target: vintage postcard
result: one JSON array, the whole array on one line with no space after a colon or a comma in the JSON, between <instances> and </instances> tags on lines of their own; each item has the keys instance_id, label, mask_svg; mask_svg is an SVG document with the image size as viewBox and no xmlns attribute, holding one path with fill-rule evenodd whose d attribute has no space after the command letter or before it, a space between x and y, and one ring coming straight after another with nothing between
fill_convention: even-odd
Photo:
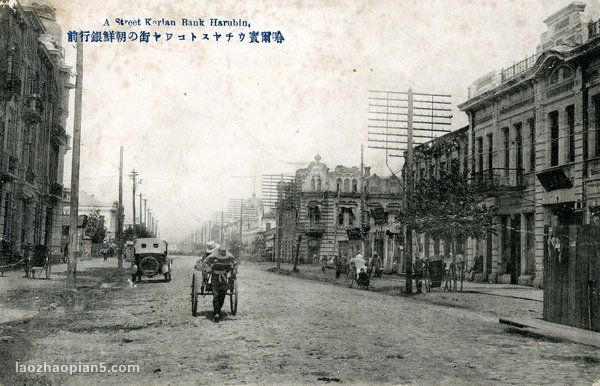
<instances>
[{"instance_id":1,"label":"vintage postcard","mask_svg":"<svg viewBox=\"0 0 600 386\"><path fill-rule=\"evenodd\" d=\"M0 0L0 385L94 384L427 385L600 385L600 0L382 0L182 1Z\"/></svg>"}]
</instances>

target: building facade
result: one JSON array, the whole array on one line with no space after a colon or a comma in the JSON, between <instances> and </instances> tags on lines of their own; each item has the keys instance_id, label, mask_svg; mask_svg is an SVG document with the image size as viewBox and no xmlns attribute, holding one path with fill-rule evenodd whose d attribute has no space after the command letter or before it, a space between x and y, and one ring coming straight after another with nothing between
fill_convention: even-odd
<instances>
[{"instance_id":1,"label":"building facade","mask_svg":"<svg viewBox=\"0 0 600 386\"><path fill-rule=\"evenodd\" d=\"M65 65L63 49L61 45L62 33L55 19L54 10L48 6L15 1L0 5L0 144L2 151L0 162L0 227L4 239L3 258L13 260L22 255L28 246L45 245L52 254L60 255L60 246L52 236L53 232L60 232L60 201L62 193L64 155L68 149L68 137L65 130L68 111L71 68Z\"/></svg>"},{"instance_id":2,"label":"building facade","mask_svg":"<svg viewBox=\"0 0 600 386\"><path fill-rule=\"evenodd\" d=\"M352 257L360 250L368 257L375 251L381 254L386 269L393 269L396 264L400 233L393 225L394 215L400 207L401 184L397 178L382 178L376 175L370 175L369 168L348 167L338 166L331 171L318 155L306 168L297 170L294 181L281 184L279 188L278 217L278 228L275 233L275 255L279 254L283 261L292 261L297 253L300 262L312 263L336 255Z\"/></svg>"},{"instance_id":3,"label":"building facade","mask_svg":"<svg viewBox=\"0 0 600 386\"><path fill-rule=\"evenodd\" d=\"M600 213L600 26L598 10L593 8L591 3L576 1L544 20L549 30L542 35L535 54L510 67L481 77L469 89L469 99L459 107L468 114L469 167L474 178L491 178L502 182L506 187L492 196L499 211L495 223L497 232L484 240L468 240L469 256L483 256L486 277L507 282L542 286L544 253L548 253L547 238L553 227L576 224L581 225L595 221Z\"/></svg>"},{"instance_id":4,"label":"building facade","mask_svg":"<svg viewBox=\"0 0 600 386\"><path fill-rule=\"evenodd\" d=\"M114 240L117 234L118 218L118 202L109 203L99 200L93 195L88 194L80 190L79 197L78 216L88 216L93 212L98 211L99 216L104 220L104 224L107 231L106 238ZM58 221L60 228L60 232L53 234L53 244L60 245L60 250L64 256L65 251L65 247L69 242L70 214L70 203L71 201L70 188L64 188L60 204L60 215ZM84 233L79 236L81 242Z\"/></svg>"},{"instance_id":5,"label":"building facade","mask_svg":"<svg viewBox=\"0 0 600 386\"><path fill-rule=\"evenodd\" d=\"M426 179L437 179L444 173L460 174L468 178L470 170L469 163L469 155L468 126L466 126L420 145L413 148L413 180L416 185ZM473 265L473 253L467 253L468 240L466 238L448 239L441 238L431 232L427 232L419 234L413 234L412 239L413 258L418 257L422 259L440 259L453 260L452 254L461 259L465 260L469 265ZM406 167L403 174L406 175Z\"/></svg>"}]
</instances>

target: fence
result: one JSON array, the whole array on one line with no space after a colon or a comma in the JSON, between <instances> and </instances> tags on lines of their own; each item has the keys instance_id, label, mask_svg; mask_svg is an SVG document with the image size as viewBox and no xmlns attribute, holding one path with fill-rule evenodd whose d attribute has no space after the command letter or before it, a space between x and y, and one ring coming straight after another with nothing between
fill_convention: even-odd
<instances>
[{"instance_id":1,"label":"fence","mask_svg":"<svg viewBox=\"0 0 600 386\"><path fill-rule=\"evenodd\" d=\"M600 292L598 286L600 279L600 225L586 225L582 227L577 225L554 227L545 237L544 270L544 305L543 314L544 320L552 322L595 331L600 331Z\"/></svg>"}]
</instances>

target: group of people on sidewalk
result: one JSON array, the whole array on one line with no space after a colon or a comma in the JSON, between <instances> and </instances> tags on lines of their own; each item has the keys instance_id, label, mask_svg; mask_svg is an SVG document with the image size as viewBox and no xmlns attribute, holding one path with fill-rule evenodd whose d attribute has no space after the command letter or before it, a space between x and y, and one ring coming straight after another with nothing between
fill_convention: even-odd
<instances>
[{"instance_id":1,"label":"group of people on sidewalk","mask_svg":"<svg viewBox=\"0 0 600 386\"><path fill-rule=\"evenodd\" d=\"M378 253L374 252L369 262L367 262L359 250L354 258L348 259L347 255L342 256L334 255L333 261L335 268L336 278L338 278L349 269L354 269L358 276L362 268L369 277L381 277L382 273L382 260Z\"/></svg>"}]
</instances>

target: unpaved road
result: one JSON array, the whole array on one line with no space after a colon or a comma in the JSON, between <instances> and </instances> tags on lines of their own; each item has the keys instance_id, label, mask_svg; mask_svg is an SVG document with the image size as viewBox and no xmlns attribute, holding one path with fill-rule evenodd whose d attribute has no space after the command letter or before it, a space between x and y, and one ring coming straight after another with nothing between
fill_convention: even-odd
<instances>
[{"instance_id":1,"label":"unpaved road","mask_svg":"<svg viewBox=\"0 0 600 386\"><path fill-rule=\"evenodd\" d=\"M600 378L600 355L595 348L564 342L553 342L518 334L501 325L494 315L416 301L412 299L288 277L267 272L265 266L245 264L239 268L240 296L238 316L227 316L218 325L211 320L211 297L201 298L199 317L192 318L189 295L194 258L177 256L172 283L147 281L134 287L127 283L128 273L117 271L115 261L82 263L78 291L64 291L58 273L52 280L0 293L0 303L35 316L0 324L0 383L8 385L19 384L237 384L445 384L450 385L471 384L591 384ZM14 372L16 360L21 364L76 364L80 363L135 364L140 366L140 373L36 374Z\"/></svg>"}]
</instances>

